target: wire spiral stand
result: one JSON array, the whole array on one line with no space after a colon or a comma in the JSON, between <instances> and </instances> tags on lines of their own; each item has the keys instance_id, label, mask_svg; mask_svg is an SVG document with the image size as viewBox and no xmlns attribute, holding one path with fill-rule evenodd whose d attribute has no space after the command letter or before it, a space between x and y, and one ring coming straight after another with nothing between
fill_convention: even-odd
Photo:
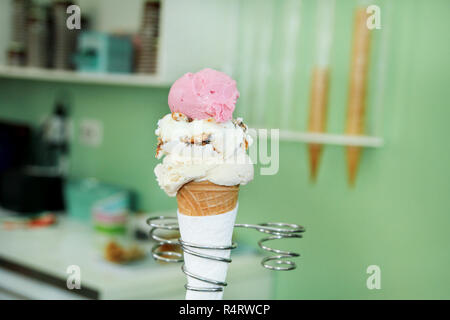
<instances>
[{"instance_id":1,"label":"wire spiral stand","mask_svg":"<svg viewBox=\"0 0 450 320\"><path fill-rule=\"evenodd\" d=\"M183 252L201 258L226 263L233 262L230 258L221 257L195 251L195 249L214 250L231 250L236 248L237 244L233 242L231 245L219 246L207 246L186 242L179 238L167 238L158 234L158 231L164 230L169 231L179 231L177 218L172 216L158 216L147 219L147 224L151 227L150 236L157 242L152 249L152 255L155 260L171 263L175 262L184 262L183 253L178 252L173 250L173 246L170 250L163 248L168 245L175 246L179 246ZM288 271L297 268L296 263L289 259L301 256L299 253L277 249L267 246L267 242L281 239L292 238L302 238L305 230L302 226L295 224L272 222L269 223L255 224L235 224L235 227L255 230L268 235L257 242L259 247L267 252L276 254L262 258L261 265L266 269L278 271ZM182 272L190 277L211 285L211 287L197 287L186 284L185 287L188 290L204 292L221 292L227 284L226 282L209 279L193 273L189 271L183 263L182 268Z\"/></svg>"}]
</instances>

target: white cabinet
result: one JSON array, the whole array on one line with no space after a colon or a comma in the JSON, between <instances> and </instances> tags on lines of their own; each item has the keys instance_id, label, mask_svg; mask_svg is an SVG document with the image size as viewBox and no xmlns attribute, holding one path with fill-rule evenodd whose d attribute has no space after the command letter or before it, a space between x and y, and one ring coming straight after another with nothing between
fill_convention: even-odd
<instances>
[{"instance_id":1,"label":"white cabinet","mask_svg":"<svg viewBox=\"0 0 450 320\"><path fill-rule=\"evenodd\" d=\"M161 4L157 64L157 73L153 75L142 75L80 74L76 72L48 70L44 69L12 68L4 67L6 62L5 55L9 42L11 24L9 14L11 10L9 1L0 1L0 77L71 82L78 82L140 86L169 86L182 75L187 72L196 72L207 67L224 71L233 76L238 40L239 0L160 0ZM89 17L92 29L104 32L118 32L130 34L136 34L140 28L145 0L80 0L76 3L80 6L82 16Z\"/></svg>"}]
</instances>

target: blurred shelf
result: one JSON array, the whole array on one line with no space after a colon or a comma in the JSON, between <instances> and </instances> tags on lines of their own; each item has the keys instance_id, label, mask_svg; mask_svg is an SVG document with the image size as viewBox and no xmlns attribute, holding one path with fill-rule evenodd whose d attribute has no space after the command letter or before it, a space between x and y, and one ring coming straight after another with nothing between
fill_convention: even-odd
<instances>
[{"instance_id":1,"label":"blurred shelf","mask_svg":"<svg viewBox=\"0 0 450 320\"><path fill-rule=\"evenodd\" d=\"M339 145L350 146L373 147L379 147L383 146L384 142L383 138L372 136L356 136L341 134L314 133L304 132L298 132L292 131L280 130L280 139L286 141L296 141L308 143L326 144Z\"/></svg>"},{"instance_id":2,"label":"blurred shelf","mask_svg":"<svg viewBox=\"0 0 450 320\"><path fill-rule=\"evenodd\" d=\"M0 66L0 78L6 78L32 80L51 81L59 82L80 83L106 85L128 86L143 87L152 87L167 88L171 85L168 81L163 81L160 77L153 75L127 74L83 73L84 72L45 69L24 67Z\"/></svg>"}]
</instances>

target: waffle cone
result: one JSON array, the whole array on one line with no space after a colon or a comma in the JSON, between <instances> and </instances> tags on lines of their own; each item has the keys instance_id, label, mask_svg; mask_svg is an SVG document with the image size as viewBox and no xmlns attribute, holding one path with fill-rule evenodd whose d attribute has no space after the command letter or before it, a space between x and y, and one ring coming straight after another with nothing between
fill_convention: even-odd
<instances>
[{"instance_id":1,"label":"waffle cone","mask_svg":"<svg viewBox=\"0 0 450 320\"><path fill-rule=\"evenodd\" d=\"M226 186L218 185L208 181L204 181L200 182L191 182L184 185L177 193L178 210L182 214L192 216L203 216L216 215L228 212L235 208L237 204L239 188L239 185L231 186Z\"/></svg>"}]
</instances>

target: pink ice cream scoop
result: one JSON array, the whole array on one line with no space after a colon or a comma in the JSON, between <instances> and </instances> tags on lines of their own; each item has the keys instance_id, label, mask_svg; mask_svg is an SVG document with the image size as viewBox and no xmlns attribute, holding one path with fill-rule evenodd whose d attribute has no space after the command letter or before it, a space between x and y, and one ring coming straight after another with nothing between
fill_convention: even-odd
<instances>
[{"instance_id":1,"label":"pink ice cream scoop","mask_svg":"<svg viewBox=\"0 0 450 320\"><path fill-rule=\"evenodd\" d=\"M172 86L169 93L168 102L170 108L172 112L180 112L191 118L199 120L209 118L213 118L218 122L224 122L232 119L232 114L235 108L235 103L239 96L239 93L236 87L236 82L230 77L224 73L208 68L195 73L187 73L177 80Z\"/></svg>"}]
</instances>

